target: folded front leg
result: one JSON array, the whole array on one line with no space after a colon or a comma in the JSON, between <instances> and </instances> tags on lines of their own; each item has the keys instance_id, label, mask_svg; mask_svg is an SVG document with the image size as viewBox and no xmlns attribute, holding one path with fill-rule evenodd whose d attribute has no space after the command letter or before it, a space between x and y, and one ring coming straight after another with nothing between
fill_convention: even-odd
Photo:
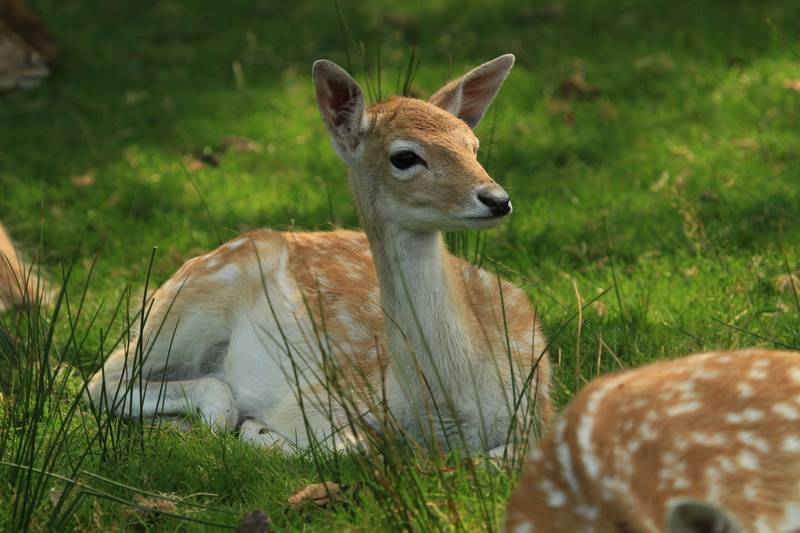
<instances>
[{"instance_id":1,"label":"folded front leg","mask_svg":"<svg viewBox=\"0 0 800 533\"><path fill-rule=\"evenodd\" d=\"M119 416L138 417L153 417L163 415L199 415L214 431L232 431L238 423L239 411L230 388L222 379L210 377L191 380L155 382L146 382L140 385L138 381L116 380L109 379L93 381L87 389L86 394L94 405Z\"/></svg>"}]
</instances>

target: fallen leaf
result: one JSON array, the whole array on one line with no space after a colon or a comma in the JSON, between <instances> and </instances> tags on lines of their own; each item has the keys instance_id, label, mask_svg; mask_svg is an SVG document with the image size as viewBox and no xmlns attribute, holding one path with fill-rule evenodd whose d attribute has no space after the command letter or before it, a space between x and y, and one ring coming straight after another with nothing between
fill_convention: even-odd
<instances>
[{"instance_id":1,"label":"fallen leaf","mask_svg":"<svg viewBox=\"0 0 800 533\"><path fill-rule=\"evenodd\" d=\"M567 98L583 98L590 99L599 95L600 91L599 87L589 84L586 80L584 71L577 71L560 84L558 92L560 96Z\"/></svg>"},{"instance_id":2,"label":"fallen leaf","mask_svg":"<svg viewBox=\"0 0 800 533\"><path fill-rule=\"evenodd\" d=\"M608 307L606 303L600 300L596 300L592 305L592 307L595 311L598 316L602 317L608 314Z\"/></svg>"},{"instance_id":3,"label":"fallen leaf","mask_svg":"<svg viewBox=\"0 0 800 533\"><path fill-rule=\"evenodd\" d=\"M540 18L549 19L554 20L562 18L564 13L564 8L563 4L558 2L554 2L540 7L539 10Z\"/></svg>"},{"instance_id":4,"label":"fallen leaf","mask_svg":"<svg viewBox=\"0 0 800 533\"><path fill-rule=\"evenodd\" d=\"M76 187L87 187L93 185L95 182L94 174L89 173L79 176L75 176L70 179L71 183Z\"/></svg>"},{"instance_id":5,"label":"fallen leaf","mask_svg":"<svg viewBox=\"0 0 800 533\"><path fill-rule=\"evenodd\" d=\"M113 192L106 200L103 204L106 207L114 207L119 204L119 203L121 199L121 194L118 192Z\"/></svg>"},{"instance_id":6,"label":"fallen leaf","mask_svg":"<svg viewBox=\"0 0 800 533\"><path fill-rule=\"evenodd\" d=\"M800 92L800 79L797 79L793 80L786 80L784 83L784 87L789 90L796 92Z\"/></svg>"},{"instance_id":7,"label":"fallen leaf","mask_svg":"<svg viewBox=\"0 0 800 533\"><path fill-rule=\"evenodd\" d=\"M393 13L389 13L382 16L382 20L390 26L401 29L405 29L411 27L415 21L412 17L406 14Z\"/></svg>"},{"instance_id":8,"label":"fallen leaf","mask_svg":"<svg viewBox=\"0 0 800 533\"><path fill-rule=\"evenodd\" d=\"M235 531L238 533L268 533L271 528L271 521L268 515L262 511L256 510L244 515Z\"/></svg>"},{"instance_id":9,"label":"fallen leaf","mask_svg":"<svg viewBox=\"0 0 800 533\"><path fill-rule=\"evenodd\" d=\"M150 496L136 495L135 502L141 507L131 509L130 514L136 518L140 522L153 524L164 512L171 513L175 513L177 509L176 503L170 499Z\"/></svg>"},{"instance_id":10,"label":"fallen leaf","mask_svg":"<svg viewBox=\"0 0 800 533\"><path fill-rule=\"evenodd\" d=\"M564 14L564 6L559 2L556 2L549 4L525 7L520 10L519 15L523 21L553 21L562 19Z\"/></svg>"},{"instance_id":11,"label":"fallen leaf","mask_svg":"<svg viewBox=\"0 0 800 533\"><path fill-rule=\"evenodd\" d=\"M739 139L732 140L732 144L738 148L749 149L755 148L759 145L756 140L751 138L743 138Z\"/></svg>"},{"instance_id":12,"label":"fallen leaf","mask_svg":"<svg viewBox=\"0 0 800 533\"><path fill-rule=\"evenodd\" d=\"M124 101L125 105L130 106L136 105L148 98L149 94L147 91L139 90L134 90L130 89L125 92L124 97Z\"/></svg>"},{"instance_id":13,"label":"fallen leaf","mask_svg":"<svg viewBox=\"0 0 800 533\"><path fill-rule=\"evenodd\" d=\"M565 123L569 126L575 125L575 114L570 103L564 100L550 98L546 104L549 112L553 115L558 115L562 116Z\"/></svg>"},{"instance_id":14,"label":"fallen leaf","mask_svg":"<svg viewBox=\"0 0 800 533\"><path fill-rule=\"evenodd\" d=\"M123 150L122 154L124 158L128 163L132 169L138 169L141 163L141 153L139 149L136 145L132 145L127 147Z\"/></svg>"},{"instance_id":15,"label":"fallen leaf","mask_svg":"<svg viewBox=\"0 0 800 533\"><path fill-rule=\"evenodd\" d=\"M191 157L186 160L186 166L189 171L194 172L199 170L205 167L205 164L201 160Z\"/></svg>"},{"instance_id":16,"label":"fallen leaf","mask_svg":"<svg viewBox=\"0 0 800 533\"><path fill-rule=\"evenodd\" d=\"M681 189L685 187L687 182L687 178L692 175L692 171L688 169L683 169L675 178L675 186Z\"/></svg>"},{"instance_id":17,"label":"fallen leaf","mask_svg":"<svg viewBox=\"0 0 800 533\"><path fill-rule=\"evenodd\" d=\"M188 170L194 172L202 169L208 166L216 168L220 165L220 160L212 153L196 153L192 154L186 154L184 157L184 162Z\"/></svg>"},{"instance_id":18,"label":"fallen leaf","mask_svg":"<svg viewBox=\"0 0 800 533\"><path fill-rule=\"evenodd\" d=\"M800 292L800 271L794 273L786 274L778 276L775 280L776 289L781 293L791 293L795 291Z\"/></svg>"},{"instance_id":19,"label":"fallen leaf","mask_svg":"<svg viewBox=\"0 0 800 533\"><path fill-rule=\"evenodd\" d=\"M638 70L650 70L669 71L674 69L674 63L670 55L666 53L660 53L656 54L648 55L639 58L634 61L634 67Z\"/></svg>"},{"instance_id":20,"label":"fallen leaf","mask_svg":"<svg viewBox=\"0 0 800 533\"><path fill-rule=\"evenodd\" d=\"M599 101L598 109L601 117L606 121L612 120L616 118L618 114L617 107L612 103L606 100Z\"/></svg>"},{"instance_id":21,"label":"fallen leaf","mask_svg":"<svg viewBox=\"0 0 800 533\"><path fill-rule=\"evenodd\" d=\"M689 278L693 278L697 276L699 269L695 266L691 266L693 267L688 267L681 269L681 271L685 277Z\"/></svg>"},{"instance_id":22,"label":"fallen leaf","mask_svg":"<svg viewBox=\"0 0 800 533\"><path fill-rule=\"evenodd\" d=\"M342 495L342 489L339 484L332 482L318 483L308 484L299 491L292 495L288 500L289 505L294 509L300 508L307 504L313 504L319 507L324 507Z\"/></svg>"},{"instance_id":23,"label":"fallen leaf","mask_svg":"<svg viewBox=\"0 0 800 533\"><path fill-rule=\"evenodd\" d=\"M659 192L665 188L669 184L670 176L669 172L665 170L661 172L658 180L651 184L650 188L649 188L651 192Z\"/></svg>"},{"instance_id":24,"label":"fallen leaf","mask_svg":"<svg viewBox=\"0 0 800 533\"><path fill-rule=\"evenodd\" d=\"M241 153L260 153L263 149L262 145L252 140L241 136L231 135L223 137L221 144L221 151L227 151L229 150Z\"/></svg>"},{"instance_id":25,"label":"fallen leaf","mask_svg":"<svg viewBox=\"0 0 800 533\"><path fill-rule=\"evenodd\" d=\"M621 16L618 20L618 23L623 26L632 26L639 23L640 15L637 11L628 11Z\"/></svg>"},{"instance_id":26,"label":"fallen leaf","mask_svg":"<svg viewBox=\"0 0 800 533\"><path fill-rule=\"evenodd\" d=\"M680 145L675 146L670 146L669 149L670 152L675 155L679 155L685 157L687 161L692 162L695 160L695 156L693 152L686 146Z\"/></svg>"}]
</instances>

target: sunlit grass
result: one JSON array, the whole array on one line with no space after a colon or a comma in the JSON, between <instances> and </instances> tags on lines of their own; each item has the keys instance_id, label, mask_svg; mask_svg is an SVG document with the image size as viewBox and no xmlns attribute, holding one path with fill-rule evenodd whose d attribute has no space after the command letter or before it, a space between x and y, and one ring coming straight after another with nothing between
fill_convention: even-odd
<instances>
[{"instance_id":1,"label":"sunlit grass","mask_svg":"<svg viewBox=\"0 0 800 533\"><path fill-rule=\"evenodd\" d=\"M800 264L800 94L784 87L785 80L798 78L800 9L794 2L706 2L689 4L568 1L562 3L478 2L466 7L457 2L339 4L353 38L341 34L333 2L295 2L290 10L273 2L238 0L211 7L191 2L84 3L35 1L66 50L60 70L37 91L0 95L0 218L24 250L41 250L44 277L68 288L59 305L3 317L0 440L0 525L10 528L97 530L113 528L200 529L210 526L137 510L141 490L167 496L169 513L231 526L248 510L266 510L277 529L487 529L495 526L513 482L504 470L456 457L436 458L409 448L397 452L397 461L378 464L378 456L319 458L310 453L289 457L243 445L233 435L217 436L199 426L185 434L164 423L156 427L93 414L75 400L85 377L113 347L136 308L149 271L152 285L164 281L183 261L244 230L259 227L310 229L358 225L341 164L331 149L313 99L310 63L321 56L352 65L358 79L377 95L378 48L383 96L400 86L413 50L420 61L410 93L427 96L448 78L506 51L517 54L517 65L479 131L486 168L511 194L515 212L505 225L486 234L450 237L453 250L525 286L550 337L557 401L563 405L583 382L602 372L705 349L758 345L800 348L800 307L790 287L778 281ZM327 509L289 510L287 497L307 483L326 480L349 486L343 501ZM567 98L558 86L577 70L600 91L594 98ZM224 138L233 134L252 139L258 148L220 151ZM29 400L11 404L9 375ZM191 164L202 153L214 153L220 166ZM44 477L31 467L67 478Z\"/></svg>"}]
</instances>

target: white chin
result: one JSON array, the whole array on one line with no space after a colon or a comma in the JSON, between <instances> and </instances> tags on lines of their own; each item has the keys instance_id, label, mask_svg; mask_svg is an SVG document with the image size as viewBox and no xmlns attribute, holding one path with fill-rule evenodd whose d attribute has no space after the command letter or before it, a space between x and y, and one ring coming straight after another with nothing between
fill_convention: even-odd
<instances>
[{"instance_id":1,"label":"white chin","mask_svg":"<svg viewBox=\"0 0 800 533\"><path fill-rule=\"evenodd\" d=\"M396 219L401 225L411 230L427 232L438 231L461 231L471 229L486 229L494 227L504 220L506 216L475 216L448 214L428 208L407 208L398 210L402 216Z\"/></svg>"},{"instance_id":2,"label":"white chin","mask_svg":"<svg viewBox=\"0 0 800 533\"><path fill-rule=\"evenodd\" d=\"M429 232L438 231L447 231L454 232L472 229L477 230L488 229L498 225L505 217L454 217L449 219L421 221L417 220L412 223L403 225L409 229L417 231Z\"/></svg>"},{"instance_id":3,"label":"white chin","mask_svg":"<svg viewBox=\"0 0 800 533\"><path fill-rule=\"evenodd\" d=\"M486 229L494 227L501 223L505 218L503 215L498 217L467 217L463 219L466 227L472 229Z\"/></svg>"}]
</instances>

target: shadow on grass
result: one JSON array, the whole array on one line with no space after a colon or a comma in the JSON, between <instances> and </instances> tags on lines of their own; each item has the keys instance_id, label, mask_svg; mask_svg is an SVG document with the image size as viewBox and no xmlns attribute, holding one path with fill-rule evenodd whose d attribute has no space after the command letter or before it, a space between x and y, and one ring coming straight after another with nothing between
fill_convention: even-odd
<instances>
[{"instance_id":1,"label":"shadow on grass","mask_svg":"<svg viewBox=\"0 0 800 533\"><path fill-rule=\"evenodd\" d=\"M295 2L290 10L275 2L241 0L213 6L197 2L57 2L42 0L35 3L62 42L66 55L55 77L35 92L3 96L0 121L16 126L0 132L0 171L28 191L20 206L0 205L16 219L50 202L82 214L118 195L120 199L110 208L121 221L150 221L177 207L193 221L206 215L196 201L187 205L184 178L143 182L119 161L132 158L126 151L133 145L149 156L177 163L185 153L219 142L219 135L255 128L249 120L254 113L277 117L275 128L301 117L285 107L314 108L307 74L311 60L324 56L346 63L346 44L358 68L358 51L340 34L334 5L323 0ZM630 66L635 59L665 51L697 68L755 59L785 34L798 19L798 9L781 3L717 2L691 4L574 1L537 6L519 2L475 2L465 8L453 1L438 1L421 10L385 3L349 4L342 9L357 42L365 41L369 63L375 64L376 46L380 40L385 65L399 66L413 42L421 45L424 66L444 77L461 71L449 63L471 63L509 49L517 54L520 66L538 73L536 86L510 89L527 104L541 105L542 94L552 93L559 82L579 64L588 70L610 98L658 102L685 72L681 69L646 75ZM561 157L579 158L592 167L630 148L622 134L601 145L553 146L535 157L556 161ZM324 205L315 212L285 210L276 217L265 216L261 221L273 223L300 215L297 223L317 225L330 218ZM67 179L91 171L99 178L92 191L74 189ZM103 228L112 240L122 238L128 231L101 220L71 234ZM315 116L304 116L311 140L324 147L323 133ZM18 222L21 238L29 243L38 232L34 222ZM325 164L308 166L308 172L334 172L330 157ZM347 192L340 185L334 195L337 203L346 202ZM500 165L513 168L519 154L509 154ZM228 227L236 216L219 215ZM70 240L68 232L53 236L58 241ZM219 211L225 207L211 199L212 208ZM267 163L259 171L267 174L273 170ZM294 83L308 90L296 92ZM708 21L724 22L719 28ZM354 222L351 213L343 220Z\"/></svg>"}]
</instances>

